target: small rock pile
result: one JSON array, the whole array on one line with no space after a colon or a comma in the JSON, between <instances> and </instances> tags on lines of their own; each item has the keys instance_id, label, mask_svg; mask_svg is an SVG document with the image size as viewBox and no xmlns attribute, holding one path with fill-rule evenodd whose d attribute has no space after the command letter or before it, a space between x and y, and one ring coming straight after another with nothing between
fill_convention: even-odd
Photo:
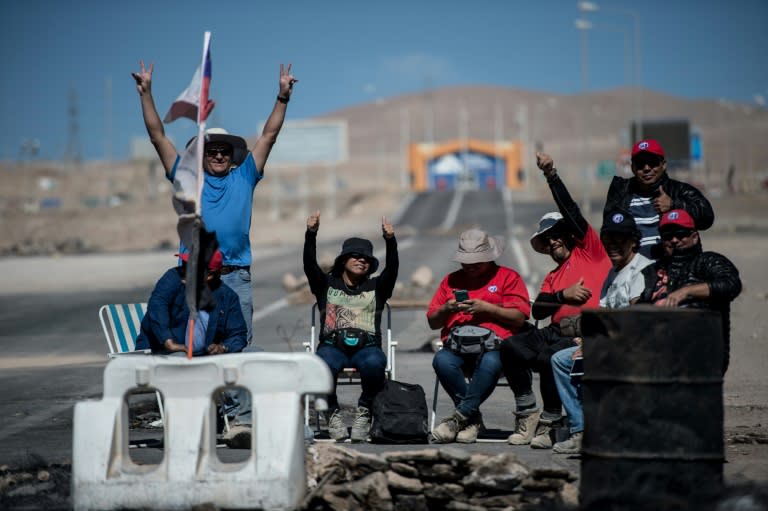
<instances>
[{"instance_id":1,"label":"small rock pile","mask_svg":"<svg viewBox=\"0 0 768 511\"><path fill-rule=\"evenodd\" d=\"M49 510L64 509L71 509L70 490L71 468L70 464L48 464L41 458L35 455L31 455L19 466L13 468L7 465L0 466L0 509L45 509Z\"/></svg>"},{"instance_id":2,"label":"small rock pile","mask_svg":"<svg viewBox=\"0 0 768 511\"><path fill-rule=\"evenodd\" d=\"M497 455L470 454L463 450L448 446L418 450L392 452L381 456L363 453L330 444L315 444L307 449L308 492L302 509L310 511L363 509L378 511L412 511L447 510L466 511L497 510L565 510L578 508L578 489L574 482L576 478L569 470L558 467L529 469L511 452Z\"/></svg>"}]
</instances>

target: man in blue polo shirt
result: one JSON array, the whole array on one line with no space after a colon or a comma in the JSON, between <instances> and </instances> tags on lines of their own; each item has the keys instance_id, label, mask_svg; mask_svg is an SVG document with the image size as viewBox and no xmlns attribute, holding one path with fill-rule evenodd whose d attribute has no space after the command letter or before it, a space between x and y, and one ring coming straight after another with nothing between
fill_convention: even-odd
<instances>
[{"instance_id":1,"label":"man in blue polo shirt","mask_svg":"<svg viewBox=\"0 0 768 511\"><path fill-rule=\"evenodd\" d=\"M252 150L248 151L246 142L243 138L229 134L221 128L206 129L203 163L205 175L201 204L202 216L207 230L215 232L223 255L222 280L237 293L248 330L248 346L252 346L252 329L253 301L250 280L251 250L250 233L253 193L256 186L263 176L267 159L283 124L293 85L297 81L291 73L291 65L286 66L280 65L279 92L272 111ZM165 170L167 178L172 182L181 159L175 147L166 134L154 103L151 90L153 64L147 70L142 61L140 72L132 73L140 97L145 126Z\"/></svg>"}]
</instances>

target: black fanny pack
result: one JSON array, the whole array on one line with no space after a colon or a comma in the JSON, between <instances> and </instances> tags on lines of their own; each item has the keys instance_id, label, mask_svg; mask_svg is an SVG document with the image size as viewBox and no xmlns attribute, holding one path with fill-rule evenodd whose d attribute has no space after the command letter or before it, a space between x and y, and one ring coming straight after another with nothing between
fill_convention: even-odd
<instances>
[{"instance_id":1,"label":"black fanny pack","mask_svg":"<svg viewBox=\"0 0 768 511\"><path fill-rule=\"evenodd\" d=\"M343 329L337 329L331 332L330 338L326 339L326 343L330 344L343 351L350 352L354 352L364 347L376 344L375 337L366 331L358 328L345 328Z\"/></svg>"},{"instance_id":2,"label":"black fanny pack","mask_svg":"<svg viewBox=\"0 0 768 511\"><path fill-rule=\"evenodd\" d=\"M445 344L446 348L459 355L479 355L486 351L493 351L499 349L500 340L496 334L492 330L482 327L470 325L464 325L453 328L450 332Z\"/></svg>"}]
</instances>

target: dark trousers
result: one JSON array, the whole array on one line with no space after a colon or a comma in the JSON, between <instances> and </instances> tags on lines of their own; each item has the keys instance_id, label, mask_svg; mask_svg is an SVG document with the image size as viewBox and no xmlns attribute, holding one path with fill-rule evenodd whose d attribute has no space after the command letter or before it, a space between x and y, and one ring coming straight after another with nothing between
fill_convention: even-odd
<instances>
[{"instance_id":1,"label":"dark trousers","mask_svg":"<svg viewBox=\"0 0 768 511\"><path fill-rule=\"evenodd\" d=\"M387 357L379 346L364 347L351 356L345 352L333 346L322 344L315 353L325 361L331 371L334 381L334 391L329 397L328 405L331 411L339 407L336 390L338 373L345 367L354 367L359 371L361 380L362 392L358 400L358 406L371 409L374 397L383 388L386 378L385 370L387 363Z\"/></svg>"},{"instance_id":2,"label":"dark trousers","mask_svg":"<svg viewBox=\"0 0 768 511\"><path fill-rule=\"evenodd\" d=\"M558 328L552 324L540 329L532 328L503 340L500 346L500 355L503 371L512 391L517 395L528 394L532 392L532 371L538 372L540 376L540 387L544 411L557 414L561 413L562 403L554 379L551 363L551 357L555 352L575 345L571 338L561 336Z\"/></svg>"}]
</instances>

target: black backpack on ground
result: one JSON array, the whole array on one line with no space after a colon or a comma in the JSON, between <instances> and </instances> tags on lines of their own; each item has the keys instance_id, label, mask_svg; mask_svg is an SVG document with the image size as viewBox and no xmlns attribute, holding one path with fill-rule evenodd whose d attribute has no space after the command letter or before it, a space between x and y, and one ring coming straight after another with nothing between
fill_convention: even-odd
<instances>
[{"instance_id":1,"label":"black backpack on ground","mask_svg":"<svg viewBox=\"0 0 768 511\"><path fill-rule=\"evenodd\" d=\"M372 425L370 431L371 442L385 444L415 444L428 443L428 410L425 393L422 387L417 384L410 384L392 380L387 380L384 387L374 399L372 413Z\"/></svg>"}]
</instances>

